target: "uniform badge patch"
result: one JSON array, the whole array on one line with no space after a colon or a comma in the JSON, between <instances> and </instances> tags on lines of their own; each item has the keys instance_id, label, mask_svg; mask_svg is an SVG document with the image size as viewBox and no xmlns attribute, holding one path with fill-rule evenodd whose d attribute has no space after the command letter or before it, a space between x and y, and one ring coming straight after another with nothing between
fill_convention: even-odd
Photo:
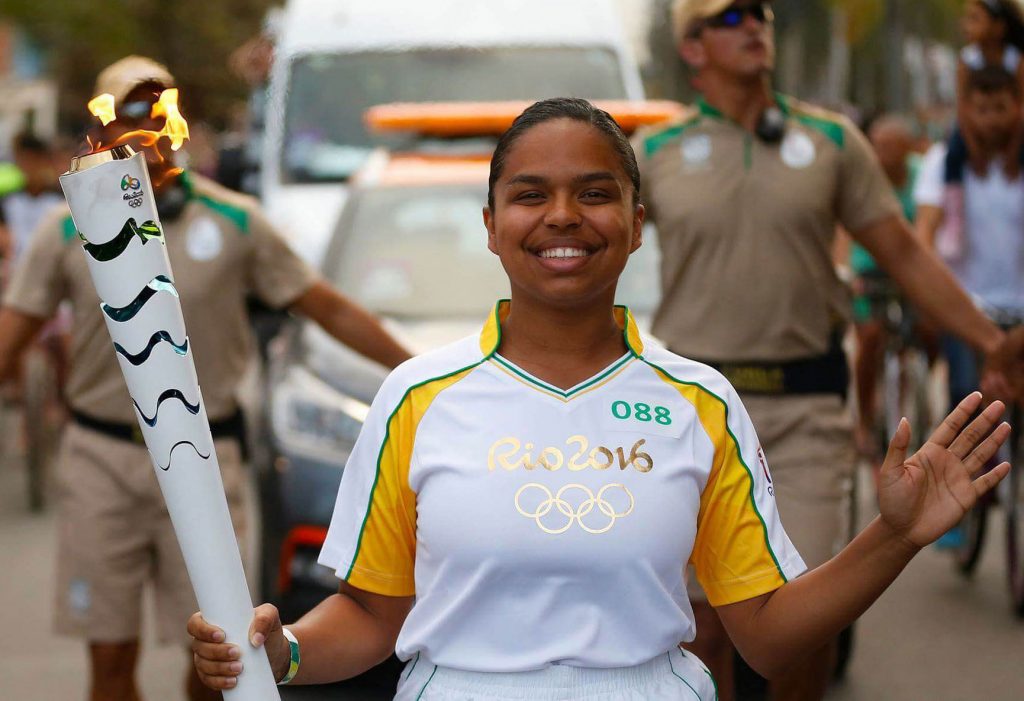
<instances>
[{"instance_id":1,"label":"uniform badge patch","mask_svg":"<svg viewBox=\"0 0 1024 701\"><path fill-rule=\"evenodd\" d=\"M206 217L200 217L191 224L186 236L186 249L189 256L195 261L207 261L215 259L223 249L223 235L220 228L215 221Z\"/></svg>"},{"instance_id":2,"label":"uniform badge patch","mask_svg":"<svg viewBox=\"0 0 1024 701\"><path fill-rule=\"evenodd\" d=\"M682 158L684 162L687 166L700 166L709 162L712 154L712 143L710 137L705 134L698 134L683 139L680 146Z\"/></svg>"},{"instance_id":3,"label":"uniform badge patch","mask_svg":"<svg viewBox=\"0 0 1024 701\"><path fill-rule=\"evenodd\" d=\"M796 130L790 130L781 144L780 154L784 163L792 169L802 169L811 165L816 159L816 148L812 140L806 133Z\"/></svg>"}]
</instances>

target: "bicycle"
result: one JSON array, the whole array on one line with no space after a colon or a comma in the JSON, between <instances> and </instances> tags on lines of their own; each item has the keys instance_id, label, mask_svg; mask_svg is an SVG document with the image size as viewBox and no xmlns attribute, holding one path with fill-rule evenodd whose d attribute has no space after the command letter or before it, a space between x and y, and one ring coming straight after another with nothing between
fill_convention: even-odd
<instances>
[{"instance_id":1,"label":"bicycle","mask_svg":"<svg viewBox=\"0 0 1024 701\"><path fill-rule=\"evenodd\" d=\"M965 577L971 577L976 570L988 531L989 514L997 504L1005 511L1007 579L1013 611L1017 617L1024 619L1024 473L1024 432L1021 421L1024 417L1024 409L1018 401L1009 406L1009 422L1013 430L1010 438L1002 448L993 465L1009 461L1013 469L994 492L989 494L968 513L961 522L962 542L954 551L954 560L958 571ZM1024 314L998 310L986 310L995 323L1004 329L1024 323Z\"/></svg>"},{"instance_id":2,"label":"bicycle","mask_svg":"<svg viewBox=\"0 0 1024 701\"><path fill-rule=\"evenodd\" d=\"M881 321L885 338L881 365L883 370L878 374L874 425L879 455L884 455L901 419L905 416L911 425L910 451L920 448L934 426L928 389L930 370L929 354L921 337L918 318L894 282L882 272L863 274L860 279L864 295L870 300L872 312L871 318Z\"/></svg>"}]
</instances>

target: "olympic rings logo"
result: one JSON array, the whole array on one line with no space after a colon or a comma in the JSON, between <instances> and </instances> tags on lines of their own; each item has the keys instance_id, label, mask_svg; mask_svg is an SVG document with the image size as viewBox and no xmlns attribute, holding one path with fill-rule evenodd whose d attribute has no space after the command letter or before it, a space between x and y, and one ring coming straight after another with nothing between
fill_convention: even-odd
<instances>
[{"instance_id":1,"label":"olympic rings logo","mask_svg":"<svg viewBox=\"0 0 1024 701\"><path fill-rule=\"evenodd\" d=\"M561 487L555 495L545 486L537 483L528 483L520 488L515 495L515 504L519 513L525 517L533 519L543 532L555 535L566 533L576 522L583 531L593 534L608 533L618 520L632 513L635 504L633 495L623 484L615 483L604 485L595 496L591 489L581 484L569 484ZM554 510L566 518L565 524L558 527L552 527L543 521ZM576 491L585 497L575 507L563 496ZM542 497L538 500L527 500L527 505L523 503L523 495L529 490L537 490ZM613 500L624 509L620 511L616 504L604 497L613 490L618 497ZM607 524L595 528L594 520L604 521L606 517ZM586 519L596 509L603 516ZM629 506L624 506L627 499Z\"/></svg>"}]
</instances>

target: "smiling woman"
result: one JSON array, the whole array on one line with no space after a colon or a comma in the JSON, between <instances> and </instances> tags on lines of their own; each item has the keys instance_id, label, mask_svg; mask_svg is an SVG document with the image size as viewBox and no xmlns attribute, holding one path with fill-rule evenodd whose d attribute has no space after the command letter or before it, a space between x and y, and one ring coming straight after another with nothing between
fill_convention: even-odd
<instances>
[{"instance_id":1,"label":"smiling woman","mask_svg":"<svg viewBox=\"0 0 1024 701\"><path fill-rule=\"evenodd\" d=\"M409 361L392 372L373 402L346 466L320 562L337 571L341 590L286 630L272 605L257 608L251 641L266 645L274 670L282 682L319 683L355 676L394 652L407 663L396 699L621 699L641 701L713 700L715 683L701 661L677 646L695 635L695 621L682 576L688 560L752 666L771 675L845 626L875 599L921 546L937 537L1007 473L1005 464L973 483L968 474L980 468L1007 436L1005 425L977 444L994 427L1001 404L984 411L967 432L959 433L981 398L968 398L918 454L905 460L908 428L900 426L881 475L881 516L835 560L809 574L778 519L769 471L749 417L732 386L713 369L672 354L640 333L628 308L614 306L616 284L631 254L641 246L644 215L633 152L612 118L583 100L562 98L536 103L521 115L501 140L492 162L489 203L484 212L489 244L507 273L512 298L498 303L480 333ZM198 613L188 622L200 676L214 689L237 684L236 651Z\"/></svg>"}]
</instances>

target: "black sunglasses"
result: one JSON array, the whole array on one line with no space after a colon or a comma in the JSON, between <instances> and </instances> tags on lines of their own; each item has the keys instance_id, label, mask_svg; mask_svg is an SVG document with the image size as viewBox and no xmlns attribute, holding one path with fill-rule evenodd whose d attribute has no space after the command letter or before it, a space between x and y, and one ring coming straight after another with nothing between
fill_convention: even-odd
<instances>
[{"instance_id":1,"label":"black sunglasses","mask_svg":"<svg viewBox=\"0 0 1024 701\"><path fill-rule=\"evenodd\" d=\"M749 15L762 24L772 23L774 19L774 13L768 1L746 6L733 6L702 21L702 27L725 28L735 28L741 26L745 19Z\"/></svg>"}]
</instances>

